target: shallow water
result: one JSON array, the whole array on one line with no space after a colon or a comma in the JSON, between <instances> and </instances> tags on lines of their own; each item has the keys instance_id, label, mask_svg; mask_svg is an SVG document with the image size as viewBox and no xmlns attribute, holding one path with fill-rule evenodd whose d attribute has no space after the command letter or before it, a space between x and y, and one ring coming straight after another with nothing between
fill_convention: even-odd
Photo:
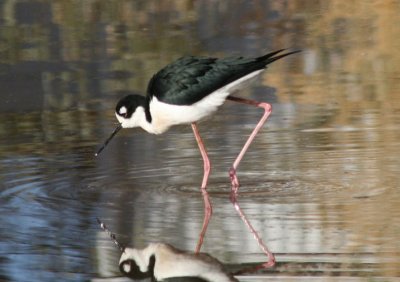
<instances>
[{"instance_id":1,"label":"shallow water","mask_svg":"<svg viewBox=\"0 0 400 282\"><path fill-rule=\"evenodd\" d=\"M160 136L152 136L140 130L123 130L99 157L94 157L95 151L112 131L116 122L113 112L116 100L128 93L145 92L148 79L160 68L184 54L215 56L242 55L255 56L267 51L288 47L304 51L272 64L257 82L236 95L272 103L273 113L241 163L238 173L241 184L239 201L248 218L277 257L277 268L239 277L243 281L395 281L400 274L400 195L398 188L400 181L400 107L399 6L394 2L382 2L290 1L196 2L176 1L160 4L156 1L117 1L73 2L5 1L0 4L0 85L1 89L0 126L0 281L124 281L118 270L118 251L97 224L95 218L100 217L124 244L141 247L152 241L164 241L186 250L194 250L203 219L203 203L199 188L202 176L202 161L189 125L177 127ZM199 125L213 164L209 187L215 211L202 249L224 262L232 269L266 261L257 244L230 204L228 169L262 113L256 109L227 102L215 116Z\"/></svg>"}]
</instances>

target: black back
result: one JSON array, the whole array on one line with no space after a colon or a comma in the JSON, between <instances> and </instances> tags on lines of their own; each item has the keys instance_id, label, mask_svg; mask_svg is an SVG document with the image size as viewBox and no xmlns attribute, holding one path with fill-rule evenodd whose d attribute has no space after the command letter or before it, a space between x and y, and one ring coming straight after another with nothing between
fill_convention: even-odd
<instances>
[{"instance_id":1,"label":"black back","mask_svg":"<svg viewBox=\"0 0 400 282\"><path fill-rule=\"evenodd\" d=\"M148 85L147 94L150 99L154 96L159 100L165 103L179 105L189 105L199 101L214 91L252 72L266 68L268 64L285 56L295 53L300 51L289 52L281 55L275 56L284 50L279 50L257 58L230 57L221 59L189 56L183 57L165 67L153 76Z\"/></svg>"}]
</instances>

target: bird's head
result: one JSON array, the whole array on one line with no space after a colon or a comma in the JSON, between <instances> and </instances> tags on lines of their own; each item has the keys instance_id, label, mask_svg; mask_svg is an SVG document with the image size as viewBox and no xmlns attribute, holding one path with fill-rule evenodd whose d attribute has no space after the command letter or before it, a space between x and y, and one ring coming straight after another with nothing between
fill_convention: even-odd
<instances>
[{"instance_id":1,"label":"bird's head","mask_svg":"<svg viewBox=\"0 0 400 282\"><path fill-rule=\"evenodd\" d=\"M142 279L154 277L155 254L158 244L151 244L147 247L143 249L138 249L130 248L126 247L119 242L116 238L115 234L111 232L103 222L97 217L97 221L100 226L110 237L110 238L122 253L120 258L119 267L121 272L128 277L135 279Z\"/></svg>"},{"instance_id":2,"label":"bird's head","mask_svg":"<svg viewBox=\"0 0 400 282\"><path fill-rule=\"evenodd\" d=\"M133 279L142 279L154 277L155 254L148 251L152 248L148 248L141 250L130 248L125 248L125 249L121 256L119 264L119 268L122 274Z\"/></svg>"},{"instance_id":3,"label":"bird's head","mask_svg":"<svg viewBox=\"0 0 400 282\"><path fill-rule=\"evenodd\" d=\"M94 156L98 156L102 150L106 147L113 137L123 128L132 128L140 126L143 120L146 119L145 107L146 103L146 97L139 95L128 95L119 100L116 106L115 113L117 119L119 123L112 133L97 152Z\"/></svg>"},{"instance_id":4,"label":"bird's head","mask_svg":"<svg viewBox=\"0 0 400 282\"><path fill-rule=\"evenodd\" d=\"M115 113L116 117L118 120L122 128L132 128L140 126L140 121L143 119L145 110L145 97L138 95L128 95L119 100L116 106Z\"/></svg>"}]
</instances>

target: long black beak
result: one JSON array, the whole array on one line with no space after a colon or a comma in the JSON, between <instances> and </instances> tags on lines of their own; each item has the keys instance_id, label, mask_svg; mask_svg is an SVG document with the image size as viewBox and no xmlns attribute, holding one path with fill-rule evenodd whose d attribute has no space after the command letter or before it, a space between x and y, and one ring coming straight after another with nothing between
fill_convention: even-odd
<instances>
[{"instance_id":1,"label":"long black beak","mask_svg":"<svg viewBox=\"0 0 400 282\"><path fill-rule=\"evenodd\" d=\"M124 253L126 247L117 241L115 234L111 232L103 222L98 218L96 218L97 221L103 231L104 231L109 235L111 239L121 252Z\"/></svg>"},{"instance_id":2,"label":"long black beak","mask_svg":"<svg viewBox=\"0 0 400 282\"><path fill-rule=\"evenodd\" d=\"M122 129L122 125L120 123L114 130L110 136L104 143L100 148L95 155L97 157L105 148L114 136Z\"/></svg>"}]
</instances>

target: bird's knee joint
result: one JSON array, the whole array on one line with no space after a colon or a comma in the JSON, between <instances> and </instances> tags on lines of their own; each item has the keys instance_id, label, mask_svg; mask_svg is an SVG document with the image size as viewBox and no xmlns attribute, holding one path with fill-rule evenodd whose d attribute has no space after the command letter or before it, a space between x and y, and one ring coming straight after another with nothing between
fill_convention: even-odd
<instances>
[{"instance_id":1,"label":"bird's knee joint","mask_svg":"<svg viewBox=\"0 0 400 282\"><path fill-rule=\"evenodd\" d=\"M205 164L204 167L204 172L209 173L211 172L211 165L209 164Z\"/></svg>"},{"instance_id":2,"label":"bird's knee joint","mask_svg":"<svg viewBox=\"0 0 400 282\"><path fill-rule=\"evenodd\" d=\"M273 257L271 258L269 263L270 267L274 267L276 265L276 261L275 257Z\"/></svg>"},{"instance_id":3,"label":"bird's knee joint","mask_svg":"<svg viewBox=\"0 0 400 282\"><path fill-rule=\"evenodd\" d=\"M264 102L260 102L258 106L264 109L266 113L267 112L269 113L272 112L272 108L271 104Z\"/></svg>"}]
</instances>

